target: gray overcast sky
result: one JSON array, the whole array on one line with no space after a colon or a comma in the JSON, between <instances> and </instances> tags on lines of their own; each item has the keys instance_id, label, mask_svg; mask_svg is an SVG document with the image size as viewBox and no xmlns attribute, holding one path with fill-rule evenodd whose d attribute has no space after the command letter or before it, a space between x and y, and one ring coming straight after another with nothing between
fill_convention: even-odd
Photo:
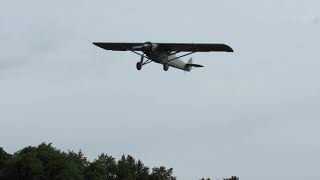
<instances>
[{"instance_id":1,"label":"gray overcast sky","mask_svg":"<svg viewBox=\"0 0 320 180\"><path fill-rule=\"evenodd\" d=\"M320 143L320 85L319 80L320 4L318 0L243 0L155 1L147 0L123 1L98 0L92 1L71 0L67 1L57 0L53 1L33 0L24 1L10 0L1 0L0 17L0 145L11 153L27 145L35 145L45 141L65 150L81 150L92 159L104 151L119 158L120 154L131 154L151 166L163 165L173 167L178 179L194 180L203 176L215 179L236 174L245 180L292 179L319 179ZM140 73L134 68L139 57L129 53L107 52L92 45L92 41L129 41L227 43L235 49L236 53L193 54L194 61L206 67L186 74L174 68L165 73L158 64L149 64Z\"/></svg>"}]
</instances>

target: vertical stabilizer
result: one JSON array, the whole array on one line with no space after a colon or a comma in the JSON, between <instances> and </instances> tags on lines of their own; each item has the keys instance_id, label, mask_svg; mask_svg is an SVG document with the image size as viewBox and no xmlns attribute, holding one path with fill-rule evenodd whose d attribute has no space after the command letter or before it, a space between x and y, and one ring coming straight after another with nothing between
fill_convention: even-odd
<instances>
[{"instance_id":1,"label":"vertical stabilizer","mask_svg":"<svg viewBox=\"0 0 320 180\"><path fill-rule=\"evenodd\" d=\"M187 64L193 64L193 60L192 57L188 60Z\"/></svg>"},{"instance_id":2,"label":"vertical stabilizer","mask_svg":"<svg viewBox=\"0 0 320 180\"><path fill-rule=\"evenodd\" d=\"M192 56L187 62L185 68L186 71L190 72L192 69L191 63L192 65L193 63L193 61Z\"/></svg>"}]
</instances>

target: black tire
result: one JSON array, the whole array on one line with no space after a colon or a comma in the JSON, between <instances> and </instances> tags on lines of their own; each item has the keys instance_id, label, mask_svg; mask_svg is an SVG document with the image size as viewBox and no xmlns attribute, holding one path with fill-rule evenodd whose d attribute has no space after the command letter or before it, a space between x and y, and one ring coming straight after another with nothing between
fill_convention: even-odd
<instances>
[{"instance_id":1,"label":"black tire","mask_svg":"<svg viewBox=\"0 0 320 180\"><path fill-rule=\"evenodd\" d=\"M167 64L163 64L163 69L164 71L168 71L169 69L169 65Z\"/></svg>"},{"instance_id":2,"label":"black tire","mask_svg":"<svg viewBox=\"0 0 320 180\"><path fill-rule=\"evenodd\" d=\"M137 62L136 66L137 70L141 70L142 69L142 65L141 62Z\"/></svg>"}]
</instances>

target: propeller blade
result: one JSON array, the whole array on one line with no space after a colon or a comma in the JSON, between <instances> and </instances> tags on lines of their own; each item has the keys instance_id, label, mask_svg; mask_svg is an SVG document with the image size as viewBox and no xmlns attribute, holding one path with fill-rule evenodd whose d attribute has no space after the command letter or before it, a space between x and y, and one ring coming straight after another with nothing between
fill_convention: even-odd
<instances>
[{"instance_id":1,"label":"propeller blade","mask_svg":"<svg viewBox=\"0 0 320 180\"><path fill-rule=\"evenodd\" d=\"M150 43L146 43L140 46L135 46L131 48L131 50L142 51L148 51L152 50L152 46L154 46Z\"/></svg>"},{"instance_id":2,"label":"propeller blade","mask_svg":"<svg viewBox=\"0 0 320 180\"><path fill-rule=\"evenodd\" d=\"M144 46L135 46L130 49L132 50L143 50Z\"/></svg>"}]
</instances>

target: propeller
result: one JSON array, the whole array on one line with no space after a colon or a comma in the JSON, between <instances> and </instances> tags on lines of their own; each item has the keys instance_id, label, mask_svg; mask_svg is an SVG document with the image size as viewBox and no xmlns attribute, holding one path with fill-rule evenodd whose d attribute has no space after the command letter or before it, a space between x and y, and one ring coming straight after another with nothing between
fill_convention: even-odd
<instances>
[{"instance_id":1,"label":"propeller","mask_svg":"<svg viewBox=\"0 0 320 180\"><path fill-rule=\"evenodd\" d=\"M152 50L153 44L150 42L146 42L142 45L138 46L134 46L131 48L132 50L141 51L145 52L150 51Z\"/></svg>"}]
</instances>

